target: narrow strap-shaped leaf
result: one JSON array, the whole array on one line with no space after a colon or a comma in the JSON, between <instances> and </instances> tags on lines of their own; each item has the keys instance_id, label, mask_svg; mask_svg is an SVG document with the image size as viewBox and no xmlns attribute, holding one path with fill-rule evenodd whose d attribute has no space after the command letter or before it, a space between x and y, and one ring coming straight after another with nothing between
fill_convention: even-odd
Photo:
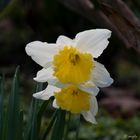
<instances>
[{"instance_id":1,"label":"narrow strap-shaped leaf","mask_svg":"<svg viewBox=\"0 0 140 140\"><path fill-rule=\"evenodd\" d=\"M40 106L40 101L34 98L33 100L34 104L33 109L32 124L31 133L31 140L37 140L39 137L39 133L41 121L38 117L38 113ZM43 84L42 83L38 83L37 85L36 92L38 92L42 90L43 86Z\"/></svg>"},{"instance_id":2,"label":"narrow strap-shaped leaf","mask_svg":"<svg viewBox=\"0 0 140 140\"><path fill-rule=\"evenodd\" d=\"M80 115L77 116L76 125L76 135L75 140L78 140L80 127Z\"/></svg>"},{"instance_id":3,"label":"narrow strap-shaped leaf","mask_svg":"<svg viewBox=\"0 0 140 140\"><path fill-rule=\"evenodd\" d=\"M43 114L46 110L47 107L49 103L49 101L43 101L43 103L42 103L38 112L38 118L41 118Z\"/></svg>"},{"instance_id":4,"label":"narrow strap-shaped leaf","mask_svg":"<svg viewBox=\"0 0 140 140\"><path fill-rule=\"evenodd\" d=\"M20 111L19 114L19 120L18 124L17 135L18 135L17 138L19 140L23 140L23 127L24 123L23 120L24 122L23 118L23 114L24 116L23 111Z\"/></svg>"},{"instance_id":5,"label":"narrow strap-shaped leaf","mask_svg":"<svg viewBox=\"0 0 140 140\"><path fill-rule=\"evenodd\" d=\"M24 140L30 140L31 133L32 123L33 107L33 99L32 99L28 113L27 118L27 123L24 130Z\"/></svg>"},{"instance_id":6,"label":"narrow strap-shaped leaf","mask_svg":"<svg viewBox=\"0 0 140 140\"><path fill-rule=\"evenodd\" d=\"M40 107L38 111L37 118L37 125L38 123L37 127L37 131L40 132L41 124L41 120L43 115L46 110L46 109L48 106L50 102L50 100L46 101L43 101L43 102Z\"/></svg>"},{"instance_id":7,"label":"narrow strap-shaped leaf","mask_svg":"<svg viewBox=\"0 0 140 140\"><path fill-rule=\"evenodd\" d=\"M69 127L70 127L71 114L72 113L68 112L67 111L68 119L66 123L65 130L66 128L64 139L65 140L69 139L68 138Z\"/></svg>"},{"instance_id":8,"label":"narrow strap-shaped leaf","mask_svg":"<svg viewBox=\"0 0 140 140\"><path fill-rule=\"evenodd\" d=\"M24 134L24 140L37 140L39 135L40 123L41 122L37 122L41 120L38 120L38 113L40 106L40 101L34 98L32 100L28 114L28 120ZM36 90L37 93L39 91L42 90L42 84L38 84Z\"/></svg>"},{"instance_id":9,"label":"narrow strap-shaped leaf","mask_svg":"<svg viewBox=\"0 0 140 140\"><path fill-rule=\"evenodd\" d=\"M33 102L34 107L33 108L32 120L31 127L32 125L31 130L31 140L37 140L39 135L37 129L37 122L38 124L37 120L37 116L39 105L39 101L37 99L33 99L34 104Z\"/></svg>"},{"instance_id":10,"label":"narrow strap-shaped leaf","mask_svg":"<svg viewBox=\"0 0 140 140\"><path fill-rule=\"evenodd\" d=\"M59 109L59 112L58 110L56 121L54 126L53 129L51 140L62 140L63 138L64 131L65 121L65 117L66 111Z\"/></svg>"},{"instance_id":11,"label":"narrow strap-shaped leaf","mask_svg":"<svg viewBox=\"0 0 140 140\"><path fill-rule=\"evenodd\" d=\"M2 77L0 77L0 139L2 140L3 138L4 133L3 135L4 131L4 127L5 129L4 124L4 104L3 100L4 100L3 96L4 92L4 78Z\"/></svg>"},{"instance_id":12,"label":"narrow strap-shaped leaf","mask_svg":"<svg viewBox=\"0 0 140 140\"><path fill-rule=\"evenodd\" d=\"M55 121L58 111L57 109L52 116L51 119L51 120L43 135L42 136L41 140L46 140L48 135L49 135L49 133Z\"/></svg>"},{"instance_id":13,"label":"narrow strap-shaped leaf","mask_svg":"<svg viewBox=\"0 0 140 140\"><path fill-rule=\"evenodd\" d=\"M19 72L19 67L17 67L14 77L12 84L12 89L9 100L9 104L7 113L8 117L8 127L7 140L17 140L17 130L19 115L18 116L19 112L19 88L18 90L19 86L18 84Z\"/></svg>"}]
</instances>

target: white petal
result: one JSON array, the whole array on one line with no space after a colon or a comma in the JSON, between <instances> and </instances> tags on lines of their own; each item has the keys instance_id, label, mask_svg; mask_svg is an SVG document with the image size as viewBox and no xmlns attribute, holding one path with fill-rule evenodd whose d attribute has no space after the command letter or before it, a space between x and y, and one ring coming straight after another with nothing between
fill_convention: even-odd
<instances>
[{"instance_id":1,"label":"white petal","mask_svg":"<svg viewBox=\"0 0 140 140\"><path fill-rule=\"evenodd\" d=\"M108 38L110 38L111 34L111 31L106 29L96 29L94 30L89 30L81 32L77 34L75 39L76 43L76 45L81 51L90 53L92 54L94 58L96 58L101 55L101 54L106 47L107 47L108 43L109 43Z\"/></svg>"},{"instance_id":2,"label":"white petal","mask_svg":"<svg viewBox=\"0 0 140 140\"><path fill-rule=\"evenodd\" d=\"M48 78L52 75L50 75L50 69L51 71L50 67L46 69L44 68L37 72L37 74L35 78L34 79L35 81L40 82L47 82Z\"/></svg>"},{"instance_id":3,"label":"white petal","mask_svg":"<svg viewBox=\"0 0 140 140\"><path fill-rule=\"evenodd\" d=\"M62 36L59 36L56 42L57 45L63 46L67 45L68 47L69 45L72 46L74 45L74 41L71 39L65 36L61 35Z\"/></svg>"},{"instance_id":4,"label":"white petal","mask_svg":"<svg viewBox=\"0 0 140 140\"><path fill-rule=\"evenodd\" d=\"M58 109L59 107L56 102L56 99L54 99L53 103L53 107Z\"/></svg>"},{"instance_id":5,"label":"white petal","mask_svg":"<svg viewBox=\"0 0 140 140\"><path fill-rule=\"evenodd\" d=\"M44 68L37 72L37 75L34 79L35 81L40 82L47 82L48 79L52 79L54 76L53 75L53 71L52 67L50 67L46 69Z\"/></svg>"},{"instance_id":6,"label":"white petal","mask_svg":"<svg viewBox=\"0 0 140 140\"><path fill-rule=\"evenodd\" d=\"M95 96L92 96L90 102L90 106L91 106L90 111L95 117L98 112L98 105L97 100Z\"/></svg>"},{"instance_id":7,"label":"white petal","mask_svg":"<svg viewBox=\"0 0 140 140\"><path fill-rule=\"evenodd\" d=\"M94 82L89 82L91 81L84 83L85 84L78 85L78 88L86 92L95 96L98 94L99 90L99 88L95 87L97 86L92 83Z\"/></svg>"},{"instance_id":8,"label":"white petal","mask_svg":"<svg viewBox=\"0 0 140 140\"><path fill-rule=\"evenodd\" d=\"M52 96L54 95L54 92L56 92L60 90L59 88L49 85L48 85L46 89L42 91L38 92L34 94L33 93L33 97L37 98L38 99L47 100Z\"/></svg>"},{"instance_id":9,"label":"white petal","mask_svg":"<svg viewBox=\"0 0 140 140\"><path fill-rule=\"evenodd\" d=\"M43 67L47 68L48 67L48 63L49 65L51 61L52 63L53 57L56 53L57 53L59 48L58 47L56 44L49 44L45 42L35 41L33 42L32 42L28 44L27 44L25 49L27 54L32 57L33 60L37 63Z\"/></svg>"},{"instance_id":10,"label":"white petal","mask_svg":"<svg viewBox=\"0 0 140 140\"><path fill-rule=\"evenodd\" d=\"M95 68L93 69L92 76L92 80L96 86L101 87L106 87L110 86L113 82L113 80L110 76L110 75L104 66L104 65L101 64L95 61Z\"/></svg>"},{"instance_id":11,"label":"white petal","mask_svg":"<svg viewBox=\"0 0 140 140\"><path fill-rule=\"evenodd\" d=\"M35 81L40 82L48 82L49 85L52 85L57 87L60 88L66 87L67 85L62 83L54 76L53 75L53 67L52 66L46 69L44 68L39 71L38 71L37 75L34 79Z\"/></svg>"},{"instance_id":12,"label":"white petal","mask_svg":"<svg viewBox=\"0 0 140 140\"><path fill-rule=\"evenodd\" d=\"M61 83L58 79L54 77L54 78L51 79L51 78L46 81L51 85L55 86L59 88L62 88L67 87L67 84L65 84Z\"/></svg>"},{"instance_id":13,"label":"white petal","mask_svg":"<svg viewBox=\"0 0 140 140\"><path fill-rule=\"evenodd\" d=\"M98 106L96 98L93 96L91 98L90 106L91 104L90 110L86 112L83 112L81 113L85 119L85 120L90 122L94 124L96 124L97 123L95 117L96 113L97 115L98 110Z\"/></svg>"}]
</instances>

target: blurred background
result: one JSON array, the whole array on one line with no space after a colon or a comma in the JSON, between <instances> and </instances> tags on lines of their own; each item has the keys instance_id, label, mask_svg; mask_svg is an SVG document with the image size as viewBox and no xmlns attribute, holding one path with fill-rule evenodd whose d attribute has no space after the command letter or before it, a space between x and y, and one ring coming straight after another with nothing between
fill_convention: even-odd
<instances>
[{"instance_id":1,"label":"blurred background","mask_svg":"<svg viewBox=\"0 0 140 140\"><path fill-rule=\"evenodd\" d=\"M73 39L77 33L84 30L99 28L106 28L112 30L112 36L110 39L110 44L101 56L96 60L105 65L114 80L112 87L101 89L100 93L97 97L99 102L99 112L97 116L98 125L91 125L87 123L81 118L82 122L80 128L79 138L82 140L90 140L94 139L99 140L115 140L132 139L132 137L137 140L140 140L139 128L140 130L140 19L140 0L0 0L0 74L4 73L6 76L6 84L5 88L8 94L10 83L17 65L20 65L20 88L22 99L22 106L26 109L30 103L36 82L32 81L37 71L42 68L34 62L25 52L25 47L27 43L36 40L52 43L54 43L59 35L65 35ZM71 128L69 134L69 139L73 139L74 131L73 125L75 120L71 120Z\"/></svg>"}]
</instances>

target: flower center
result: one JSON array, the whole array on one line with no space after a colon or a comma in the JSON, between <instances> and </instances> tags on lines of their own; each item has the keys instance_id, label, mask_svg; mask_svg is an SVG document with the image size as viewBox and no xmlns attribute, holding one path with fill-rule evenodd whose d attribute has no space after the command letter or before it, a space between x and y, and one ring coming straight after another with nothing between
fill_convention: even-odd
<instances>
[{"instance_id":1,"label":"flower center","mask_svg":"<svg viewBox=\"0 0 140 140\"><path fill-rule=\"evenodd\" d=\"M71 53L69 56L69 62L70 60L71 64L76 65L78 62L79 60L80 62L80 58L78 54Z\"/></svg>"},{"instance_id":2,"label":"flower center","mask_svg":"<svg viewBox=\"0 0 140 140\"><path fill-rule=\"evenodd\" d=\"M55 95L57 105L61 107L63 109L69 111L73 113L80 113L82 111L88 111L90 107L90 97L91 95L83 91L82 91L76 87L72 85L69 86L69 87L61 89L61 91L60 92L56 92Z\"/></svg>"},{"instance_id":3,"label":"flower center","mask_svg":"<svg viewBox=\"0 0 140 140\"><path fill-rule=\"evenodd\" d=\"M91 71L94 65L93 59L91 54L87 53L82 53L78 51L75 47L67 46L65 46L62 51L61 49L58 54L55 55L53 60L54 70L54 76L55 76L63 83L79 84L87 81L88 80L89 80L91 73Z\"/></svg>"}]
</instances>

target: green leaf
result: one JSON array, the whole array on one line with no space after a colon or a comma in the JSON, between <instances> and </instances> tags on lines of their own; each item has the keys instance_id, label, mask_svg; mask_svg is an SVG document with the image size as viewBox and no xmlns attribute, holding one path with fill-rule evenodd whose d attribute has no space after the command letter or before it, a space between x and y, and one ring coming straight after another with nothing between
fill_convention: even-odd
<instances>
[{"instance_id":1,"label":"green leaf","mask_svg":"<svg viewBox=\"0 0 140 140\"><path fill-rule=\"evenodd\" d=\"M46 101L43 101L43 103L41 105L37 115L37 125L38 123L37 128L38 132L40 132L41 124L41 120L43 115L46 110L47 106L48 107L50 100Z\"/></svg>"},{"instance_id":2,"label":"green leaf","mask_svg":"<svg viewBox=\"0 0 140 140\"><path fill-rule=\"evenodd\" d=\"M23 129L24 124L23 120L24 122L23 118L23 114L24 116L23 111L20 111L19 114L19 120L18 124L17 135L18 135L17 138L19 140L23 140Z\"/></svg>"},{"instance_id":3,"label":"green leaf","mask_svg":"<svg viewBox=\"0 0 140 140\"><path fill-rule=\"evenodd\" d=\"M71 114L70 112L67 112L68 119L66 123L66 124L65 128L66 126L65 130L66 128L64 139L65 140L69 139L68 138L69 127L70 127Z\"/></svg>"},{"instance_id":4,"label":"green leaf","mask_svg":"<svg viewBox=\"0 0 140 140\"><path fill-rule=\"evenodd\" d=\"M52 114L51 120L47 128L42 136L41 140L46 140L47 136L48 136L51 129L54 123L57 116L58 110L56 110L53 115Z\"/></svg>"},{"instance_id":5,"label":"green leaf","mask_svg":"<svg viewBox=\"0 0 140 140\"><path fill-rule=\"evenodd\" d=\"M1 78L0 76L0 139L2 140L4 135L3 133L4 131L4 104L3 100L4 88L4 77Z\"/></svg>"},{"instance_id":6,"label":"green leaf","mask_svg":"<svg viewBox=\"0 0 140 140\"><path fill-rule=\"evenodd\" d=\"M78 140L80 127L80 115L77 115L76 126L76 135L75 140Z\"/></svg>"},{"instance_id":7,"label":"green leaf","mask_svg":"<svg viewBox=\"0 0 140 140\"><path fill-rule=\"evenodd\" d=\"M53 130L51 140L62 140L63 138L64 131L65 121L65 117L66 111L59 109L59 111L58 111L56 120Z\"/></svg>"},{"instance_id":8,"label":"green leaf","mask_svg":"<svg viewBox=\"0 0 140 140\"><path fill-rule=\"evenodd\" d=\"M41 119L42 116L44 112L45 112L50 100L46 101L42 101L44 102L42 103L38 112L38 119Z\"/></svg>"},{"instance_id":9,"label":"green leaf","mask_svg":"<svg viewBox=\"0 0 140 140\"><path fill-rule=\"evenodd\" d=\"M41 121L38 117L38 113L40 105L40 100L38 100L34 98L33 99L33 112L32 121L31 136L31 140L37 140L39 137L39 133ZM38 83L37 85L36 92L38 92L42 90L43 86L43 84L42 83Z\"/></svg>"},{"instance_id":10,"label":"green leaf","mask_svg":"<svg viewBox=\"0 0 140 140\"><path fill-rule=\"evenodd\" d=\"M31 133L32 123L33 107L33 99L32 99L28 113L27 118L27 123L24 130L24 140L30 140Z\"/></svg>"},{"instance_id":11,"label":"green leaf","mask_svg":"<svg viewBox=\"0 0 140 140\"><path fill-rule=\"evenodd\" d=\"M32 125L31 130L31 140L37 140L39 135L38 132L39 134L37 127L37 122L38 124L37 117L38 109L39 105L39 101L35 99L33 99L33 109L32 120L31 127Z\"/></svg>"},{"instance_id":12,"label":"green leaf","mask_svg":"<svg viewBox=\"0 0 140 140\"><path fill-rule=\"evenodd\" d=\"M41 116L38 116L38 114L40 106L40 101L34 98L33 97L31 104L28 115L28 120L25 131L25 136L24 140L37 140L39 136L40 125L41 123L41 118L38 118ZM42 84L37 84L36 92L41 91L43 86ZM41 111L40 113L42 113Z\"/></svg>"},{"instance_id":13,"label":"green leaf","mask_svg":"<svg viewBox=\"0 0 140 140\"><path fill-rule=\"evenodd\" d=\"M19 76L19 67L17 67L14 77L12 84L12 89L9 99L9 104L7 113L8 123L7 139L8 140L18 140L17 135L17 131L19 119L19 92L18 94L19 90L19 82L18 84Z\"/></svg>"}]
</instances>

